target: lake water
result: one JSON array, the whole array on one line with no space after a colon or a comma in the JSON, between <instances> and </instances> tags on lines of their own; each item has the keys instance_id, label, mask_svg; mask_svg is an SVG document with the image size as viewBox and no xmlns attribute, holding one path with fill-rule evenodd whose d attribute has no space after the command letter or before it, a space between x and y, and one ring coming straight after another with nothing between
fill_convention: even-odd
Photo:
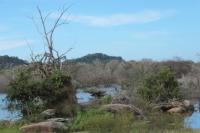
<instances>
[{"instance_id":1,"label":"lake water","mask_svg":"<svg viewBox=\"0 0 200 133\"><path fill-rule=\"evenodd\" d=\"M77 100L79 104L86 103L93 99L94 98L90 93L86 92L82 91L84 90L78 89L76 95Z\"/></svg>"},{"instance_id":2,"label":"lake water","mask_svg":"<svg viewBox=\"0 0 200 133\"><path fill-rule=\"evenodd\" d=\"M99 90L106 93L105 94L105 95L109 95L113 96L117 94L121 89L121 86L115 84L111 84L113 85L101 86L96 89ZM89 93L84 91L84 89L77 89L77 91L76 96L79 104L84 103L86 103L95 98Z\"/></svg>"},{"instance_id":3,"label":"lake water","mask_svg":"<svg viewBox=\"0 0 200 133\"><path fill-rule=\"evenodd\" d=\"M6 100L6 94L0 94L0 120L15 120L19 118L20 118L20 113L18 112L12 112L14 113L9 112L6 108L7 105ZM95 98L92 96L91 95L91 94L80 89L77 89L77 93L76 94L77 100L79 104L86 103ZM113 95L116 93L115 89L116 91L116 87L108 86L107 87L101 88L107 95Z\"/></svg>"},{"instance_id":4,"label":"lake water","mask_svg":"<svg viewBox=\"0 0 200 133\"><path fill-rule=\"evenodd\" d=\"M6 105L7 107L6 98L6 94L0 94L0 120L15 120L19 118L20 118L20 113L18 112L12 112L11 114L11 112L7 110ZM78 100L78 103L81 103L79 104L84 103L89 101L94 98L91 96L92 95L88 93L81 90L77 90L76 96Z\"/></svg>"},{"instance_id":5,"label":"lake water","mask_svg":"<svg viewBox=\"0 0 200 133\"><path fill-rule=\"evenodd\" d=\"M186 117L184 123L185 123L185 127L195 129L200 129L200 105L199 100L196 100L195 105L195 110L192 114L191 116ZM9 112L6 108L6 94L0 94L0 120L15 120L19 118L20 118L19 113L17 112L13 113ZM95 98L93 97L92 97L90 93L84 92L83 90L79 89L78 88L76 95L77 99L79 104L86 103L93 99ZM105 91L107 95L114 95L116 93L116 89L115 87L107 86L109 87L100 88Z\"/></svg>"},{"instance_id":6,"label":"lake water","mask_svg":"<svg viewBox=\"0 0 200 133\"><path fill-rule=\"evenodd\" d=\"M188 128L196 129L200 129L200 105L199 100L196 100L194 106L194 111L191 116L186 117L185 120L185 126Z\"/></svg>"},{"instance_id":7,"label":"lake water","mask_svg":"<svg viewBox=\"0 0 200 133\"><path fill-rule=\"evenodd\" d=\"M19 118L20 118L20 113L18 112L11 112L7 110L6 105L7 107L6 98L6 94L0 94L0 120L15 120Z\"/></svg>"}]
</instances>

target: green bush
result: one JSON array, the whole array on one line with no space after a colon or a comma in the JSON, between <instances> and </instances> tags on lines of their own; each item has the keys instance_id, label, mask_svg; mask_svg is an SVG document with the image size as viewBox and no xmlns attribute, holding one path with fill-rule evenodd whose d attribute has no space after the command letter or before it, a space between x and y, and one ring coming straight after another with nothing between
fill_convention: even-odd
<instances>
[{"instance_id":1,"label":"green bush","mask_svg":"<svg viewBox=\"0 0 200 133\"><path fill-rule=\"evenodd\" d=\"M23 115L23 116L32 115L42 111L43 110L49 108L62 108L59 106L70 105L74 105L76 101L75 96L75 91L71 83L71 78L60 71L56 71L50 76L45 79L35 80L31 70L29 69L23 69L18 72L16 78L10 82L8 92L7 98L11 109L16 109L20 110ZM72 114L73 116L74 112L69 112L71 116Z\"/></svg>"},{"instance_id":2,"label":"green bush","mask_svg":"<svg viewBox=\"0 0 200 133\"><path fill-rule=\"evenodd\" d=\"M137 91L140 96L144 99L150 102L156 102L156 103L160 102L164 102L169 100L170 99L176 98L177 99L181 98L181 94L179 89L178 82L176 81L174 73L169 69L167 68L163 68L165 69L162 69L158 72L153 74L147 75L144 79L141 86Z\"/></svg>"},{"instance_id":3,"label":"green bush","mask_svg":"<svg viewBox=\"0 0 200 133\"><path fill-rule=\"evenodd\" d=\"M76 112L76 98L75 96L76 92L74 88L71 83L71 78L70 76L66 76L62 71L55 71L51 76L43 81L42 86L42 92L40 92L42 100L45 102L46 107L52 108L56 108L57 110L57 115L67 115L74 116Z\"/></svg>"},{"instance_id":4,"label":"green bush","mask_svg":"<svg viewBox=\"0 0 200 133\"><path fill-rule=\"evenodd\" d=\"M7 97L9 104L9 109L15 109L20 110L23 115L29 115L34 113L42 109L43 108L42 104L39 104L39 101L38 92L40 89L40 83L37 81L32 80L31 71L28 69L24 69L17 72L16 77L16 78L9 83L9 89L8 87Z\"/></svg>"}]
</instances>

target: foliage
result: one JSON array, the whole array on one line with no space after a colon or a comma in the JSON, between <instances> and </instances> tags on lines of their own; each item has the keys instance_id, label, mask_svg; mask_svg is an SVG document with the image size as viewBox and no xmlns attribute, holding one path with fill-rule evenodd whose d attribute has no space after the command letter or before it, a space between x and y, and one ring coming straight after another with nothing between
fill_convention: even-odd
<instances>
[{"instance_id":1,"label":"foliage","mask_svg":"<svg viewBox=\"0 0 200 133\"><path fill-rule=\"evenodd\" d=\"M106 95L103 97L102 97L101 101L102 99L102 104L110 104L112 101L112 96L110 95Z\"/></svg>"},{"instance_id":2,"label":"foliage","mask_svg":"<svg viewBox=\"0 0 200 133\"><path fill-rule=\"evenodd\" d=\"M7 97L9 104L9 108L12 109L16 109L20 110L23 115L28 115L32 114L36 111L41 110L38 108L42 108L43 107L39 105L41 104L35 104L38 103L39 97L36 96L38 96L38 92L40 89L40 84L38 81L32 80L31 75L31 71L28 69L22 69L24 70L19 70L16 75L16 78L9 83L9 89L8 87Z\"/></svg>"},{"instance_id":3,"label":"foliage","mask_svg":"<svg viewBox=\"0 0 200 133\"><path fill-rule=\"evenodd\" d=\"M170 99L176 98L180 98L181 97L181 93L180 92L178 83L175 79L174 74L170 69L166 68L162 69L158 72L153 74L147 75L144 80L141 87L137 90L138 94L144 99L151 102L162 102L167 101Z\"/></svg>"},{"instance_id":4,"label":"foliage","mask_svg":"<svg viewBox=\"0 0 200 133\"><path fill-rule=\"evenodd\" d=\"M75 98L73 97L75 93L71 84L71 79L70 77L63 74L63 72L59 71L55 71L52 75L45 79L38 80L34 80L33 78L32 71L29 69L24 69L19 71L15 79L10 82L7 97L10 104L11 109L19 109L24 116L29 115L35 114L36 113L47 108L54 107L60 102L63 102L64 99L68 100L71 103L75 103Z\"/></svg>"},{"instance_id":5,"label":"foliage","mask_svg":"<svg viewBox=\"0 0 200 133\"><path fill-rule=\"evenodd\" d=\"M185 75L189 73L190 71L191 73L192 67L193 62L192 61L178 60L173 60L169 61L171 60L163 62L162 63L163 65L167 67L168 67L175 72L175 76L178 78L181 78L183 74L184 75Z\"/></svg>"},{"instance_id":6,"label":"foliage","mask_svg":"<svg viewBox=\"0 0 200 133\"><path fill-rule=\"evenodd\" d=\"M71 49L71 48L61 54L55 49L54 38L54 34L58 27L69 23L62 19L67 12L70 7L63 6L58 12L58 16L53 23L53 25L49 24L51 22L49 16L44 15L38 6L37 9L39 16L39 23L41 27L41 31L39 28L38 30L41 34L44 39L44 45L47 49L41 54L34 55L31 49L31 61L30 65L26 68L21 70L17 75L15 79L10 82L9 87L7 100L12 104L9 105L15 105L10 107L18 108L24 116L29 115L35 114L37 112L42 108L44 109L49 108L53 108L59 110L59 115L67 109L72 116L74 113L74 109L70 109L75 106L74 105L76 101L75 96L75 92L71 83L71 77L64 74L63 69L63 63L66 59L66 55ZM38 29L38 24L34 17L32 19L35 24Z\"/></svg>"}]
</instances>

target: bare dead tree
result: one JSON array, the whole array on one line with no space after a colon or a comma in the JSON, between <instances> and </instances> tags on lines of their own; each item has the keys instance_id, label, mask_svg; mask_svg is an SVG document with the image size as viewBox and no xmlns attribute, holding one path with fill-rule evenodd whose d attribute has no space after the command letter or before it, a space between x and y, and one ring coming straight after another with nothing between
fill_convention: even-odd
<instances>
[{"instance_id":1,"label":"bare dead tree","mask_svg":"<svg viewBox=\"0 0 200 133\"><path fill-rule=\"evenodd\" d=\"M46 77L50 75L55 70L62 70L62 64L66 59L66 55L70 50L71 52L72 48L70 48L65 52L60 54L54 47L54 35L57 28L64 25L69 24L68 19L67 19L65 14L66 14L71 6L71 5L67 7L68 8L63 7L60 9L54 22L52 26L50 28L49 25L48 20L50 16L52 14L51 12L46 15L44 15L39 7L37 7L37 9L39 16L39 23L41 28L39 28L38 23L37 24L34 17L31 17L38 31L42 36L44 41L44 45L47 49L44 53L36 55L35 56L32 50L31 51L31 57L33 66L39 73L42 77Z\"/></svg>"}]
</instances>

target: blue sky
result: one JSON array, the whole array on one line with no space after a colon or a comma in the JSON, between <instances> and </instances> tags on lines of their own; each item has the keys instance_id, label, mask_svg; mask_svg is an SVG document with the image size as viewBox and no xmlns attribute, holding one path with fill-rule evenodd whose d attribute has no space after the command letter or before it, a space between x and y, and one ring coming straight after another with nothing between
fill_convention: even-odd
<instances>
[{"instance_id":1,"label":"blue sky","mask_svg":"<svg viewBox=\"0 0 200 133\"><path fill-rule=\"evenodd\" d=\"M200 51L200 0L117 0L0 0L0 55L6 55L18 56L24 59L30 59L30 52L27 41L36 54L44 50L43 42L41 37L38 33L33 23L29 18L29 17L33 16L37 18L37 13L36 6L39 6L44 13L55 12L50 18L50 23L54 20L58 8L65 4L67 5L74 3L68 12L70 15L69 19L70 23L58 29L55 36L55 44L57 49L62 52L72 47L74 49L66 56L69 58L73 58L80 57L89 53L97 53L101 52L109 55L120 56L127 60L139 60L145 58L151 58L155 60L162 60L171 59L177 56L186 59L190 59L196 61L200 59L197 55Z\"/></svg>"}]
</instances>

